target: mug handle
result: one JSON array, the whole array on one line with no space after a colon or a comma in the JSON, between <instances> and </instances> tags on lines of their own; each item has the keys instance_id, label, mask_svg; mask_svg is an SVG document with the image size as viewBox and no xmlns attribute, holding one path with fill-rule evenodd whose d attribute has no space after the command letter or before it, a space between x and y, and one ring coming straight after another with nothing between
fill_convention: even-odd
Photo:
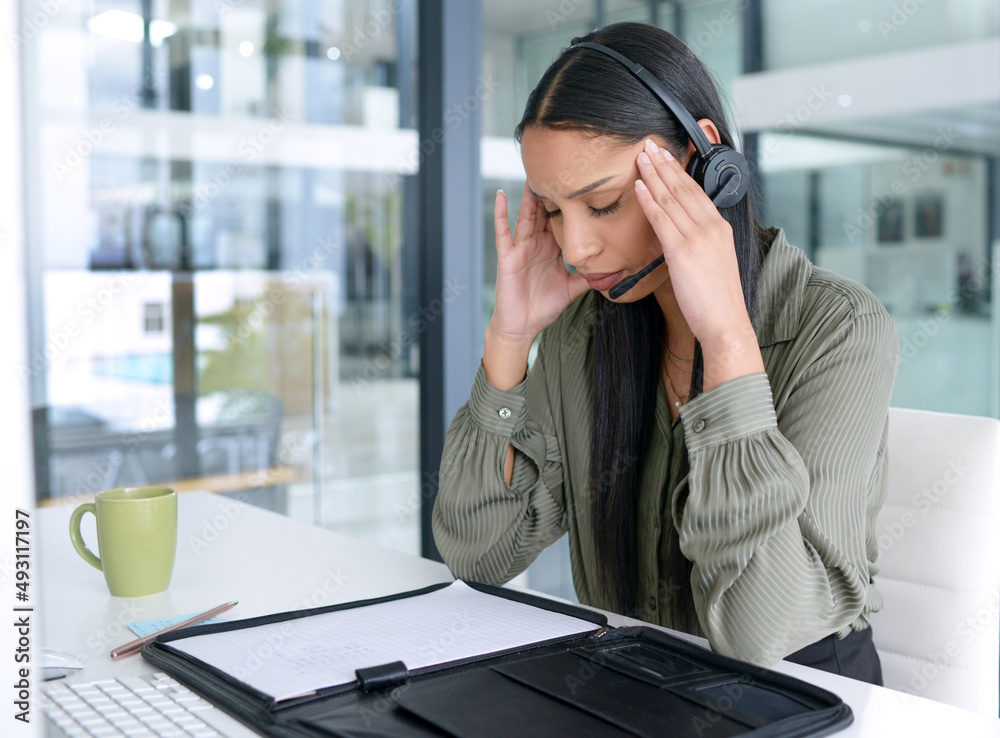
<instances>
[{"instance_id":1,"label":"mug handle","mask_svg":"<svg viewBox=\"0 0 1000 738\"><path fill-rule=\"evenodd\" d=\"M69 530L72 544L78 554L88 563L97 569L103 571L100 559L89 548L83 539L80 528L81 521L84 514L88 512L97 515L95 503L85 503L76 508L72 514L69 523Z\"/></svg>"}]
</instances>

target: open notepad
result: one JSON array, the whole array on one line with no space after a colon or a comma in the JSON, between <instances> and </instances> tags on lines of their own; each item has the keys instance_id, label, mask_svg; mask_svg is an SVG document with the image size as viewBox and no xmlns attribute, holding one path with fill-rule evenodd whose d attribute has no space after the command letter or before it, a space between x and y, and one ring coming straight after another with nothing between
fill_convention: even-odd
<instances>
[{"instance_id":1,"label":"open notepad","mask_svg":"<svg viewBox=\"0 0 1000 738\"><path fill-rule=\"evenodd\" d=\"M190 655L230 675L279 702L356 680L355 670L402 660L410 671L487 654L496 653L595 630L595 623L486 594L457 581L445 588L411 597L253 627L172 640L169 647Z\"/></svg>"}]
</instances>

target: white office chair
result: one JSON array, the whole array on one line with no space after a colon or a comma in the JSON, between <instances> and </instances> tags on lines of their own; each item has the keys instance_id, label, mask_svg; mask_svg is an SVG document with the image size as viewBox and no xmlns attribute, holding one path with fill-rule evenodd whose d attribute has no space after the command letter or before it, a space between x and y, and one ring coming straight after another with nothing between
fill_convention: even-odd
<instances>
[{"instance_id":1,"label":"white office chair","mask_svg":"<svg viewBox=\"0 0 1000 738\"><path fill-rule=\"evenodd\" d=\"M889 412L888 498L877 524L880 553L875 583L884 598L884 609L872 617L873 636L882 664L885 687L945 702L996 718L1000 699L1000 421L995 419L891 408Z\"/></svg>"}]
</instances>

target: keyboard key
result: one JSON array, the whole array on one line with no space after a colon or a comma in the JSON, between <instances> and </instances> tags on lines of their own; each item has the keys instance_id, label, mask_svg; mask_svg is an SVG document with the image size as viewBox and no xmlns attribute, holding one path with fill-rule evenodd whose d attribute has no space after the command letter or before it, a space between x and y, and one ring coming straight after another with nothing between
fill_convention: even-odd
<instances>
[{"instance_id":1,"label":"keyboard key","mask_svg":"<svg viewBox=\"0 0 1000 738\"><path fill-rule=\"evenodd\" d=\"M187 738L187 735L184 730L176 726L172 728L168 728L161 730L155 730L154 732L161 738Z\"/></svg>"},{"instance_id":2,"label":"keyboard key","mask_svg":"<svg viewBox=\"0 0 1000 738\"><path fill-rule=\"evenodd\" d=\"M138 676L121 676L118 680L121 685L133 692L138 692L142 690L146 690L148 691L153 689L148 681Z\"/></svg>"},{"instance_id":3,"label":"keyboard key","mask_svg":"<svg viewBox=\"0 0 1000 738\"><path fill-rule=\"evenodd\" d=\"M206 725L203 721L192 715L188 714L183 714L173 719L179 725L189 731L191 728Z\"/></svg>"},{"instance_id":4,"label":"keyboard key","mask_svg":"<svg viewBox=\"0 0 1000 738\"><path fill-rule=\"evenodd\" d=\"M118 679L76 684L58 682L45 686L40 701L47 718L70 738L223 738L236 729L245 730L230 717L197 694L165 674L154 676L131 676Z\"/></svg>"},{"instance_id":5,"label":"keyboard key","mask_svg":"<svg viewBox=\"0 0 1000 738\"><path fill-rule=\"evenodd\" d=\"M95 738L118 738L124 734L113 726L100 726L90 731Z\"/></svg>"},{"instance_id":6,"label":"keyboard key","mask_svg":"<svg viewBox=\"0 0 1000 738\"><path fill-rule=\"evenodd\" d=\"M183 703L187 710L191 712L198 712L215 709L211 703L199 697L197 700L190 701L186 701Z\"/></svg>"},{"instance_id":7,"label":"keyboard key","mask_svg":"<svg viewBox=\"0 0 1000 738\"><path fill-rule=\"evenodd\" d=\"M140 727L143 723L134 715L127 713L122 713L121 715L109 716L111 723L120 729Z\"/></svg>"},{"instance_id":8,"label":"keyboard key","mask_svg":"<svg viewBox=\"0 0 1000 738\"><path fill-rule=\"evenodd\" d=\"M214 738L220 734L211 728L207 726L203 728L194 728L190 731L194 738Z\"/></svg>"},{"instance_id":9,"label":"keyboard key","mask_svg":"<svg viewBox=\"0 0 1000 738\"><path fill-rule=\"evenodd\" d=\"M100 714L92 713L81 717L77 720L85 727L92 730L98 727L111 725Z\"/></svg>"}]
</instances>

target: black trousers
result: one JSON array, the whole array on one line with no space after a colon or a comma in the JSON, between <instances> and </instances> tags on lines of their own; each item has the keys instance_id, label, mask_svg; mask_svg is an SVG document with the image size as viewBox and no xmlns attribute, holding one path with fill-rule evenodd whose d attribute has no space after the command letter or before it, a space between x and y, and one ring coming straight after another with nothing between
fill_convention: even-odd
<instances>
[{"instance_id":1,"label":"black trousers","mask_svg":"<svg viewBox=\"0 0 1000 738\"><path fill-rule=\"evenodd\" d=\"M880 661L872 640L871 627L858 631L853 631L845 638L839 639L834 635L828 636L786 657L788 661L881 686L883 682Z\"/></svg>"}]
</instances>

